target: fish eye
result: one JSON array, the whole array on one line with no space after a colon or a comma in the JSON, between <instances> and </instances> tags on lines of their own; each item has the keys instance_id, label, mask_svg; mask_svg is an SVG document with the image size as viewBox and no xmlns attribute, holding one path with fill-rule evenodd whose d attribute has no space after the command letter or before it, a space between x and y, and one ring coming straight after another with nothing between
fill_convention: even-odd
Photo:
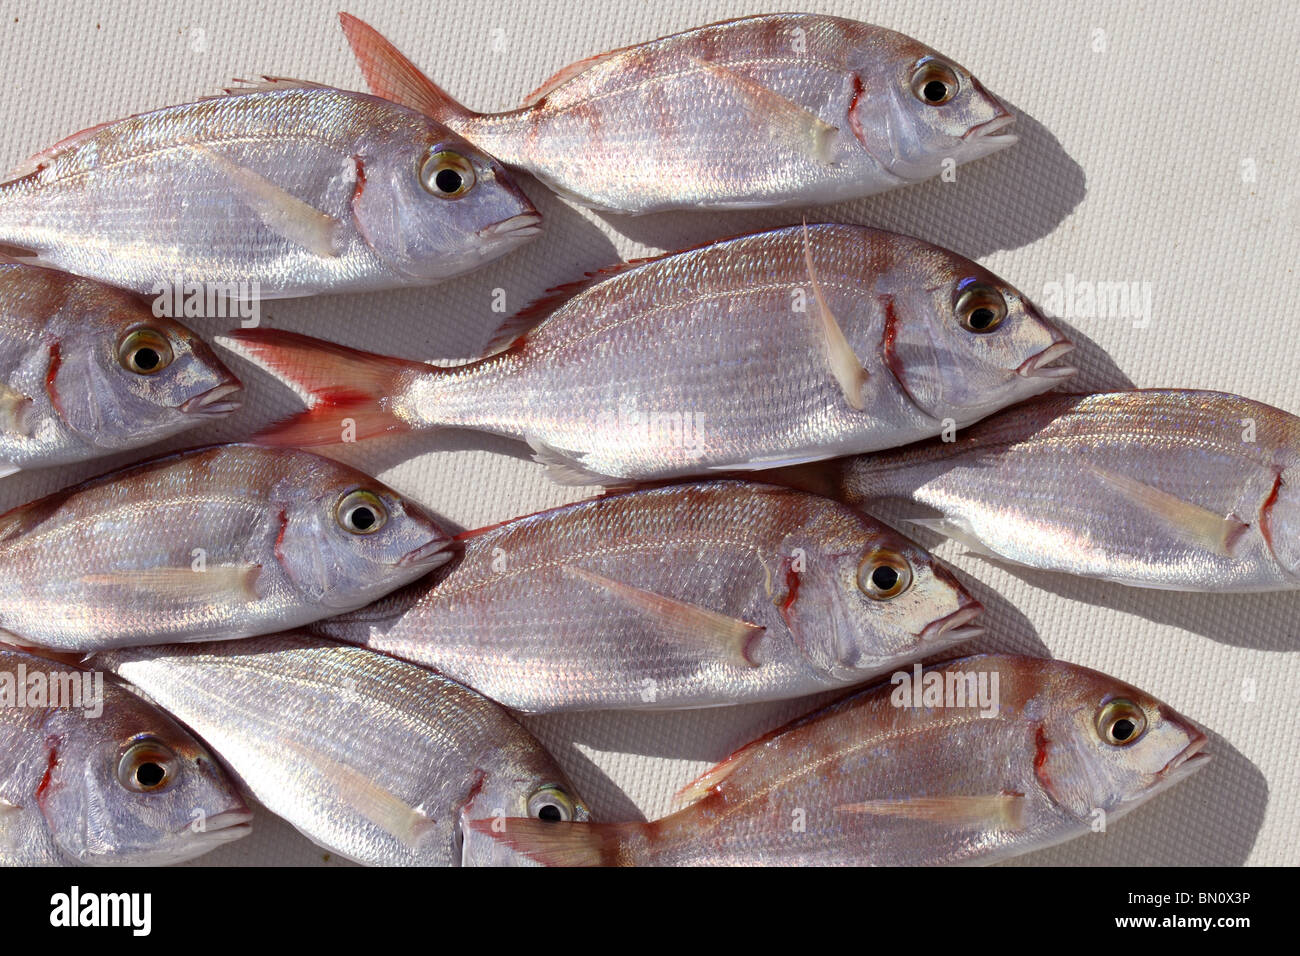
<instances>
[{"instance_id":1,"label":"fish eye","mask_svg":"<svg viewBox=\"0 0 1300 956\"><path fill-rule=\"evenodd\" d=\"M174 355L168 339L161 333L151 328L138 328L127 333L120 342L118 348L118 359L123 368L136 374L149 375L164 369L172 362Z\"/></svg>"},{"instance_id":2,"label":"fish eye","mask_svg":"<svg viewBox=\"0 0 1300 956\"><path fill-rule=\"evenodd\" d=\"M475 185L476 179L473 165L467 158L456 152L449 150L440 150L431 153L422 161L419 172L419 178L425 190L440 198L447 199L458 199L468 193Z\"/></svg>"},{"instance_id":3,"label":"fish eye","mask_svg":"<svg viewBox=\"0 0 1300 956\"><path fill-rule=\"evenodd\" d=\"M576 808L573 799L557 786L547 786L535 791L528 799L528 817L549 822L569 822L575 818Z\"/></svg>"},{"instance_id":4,"label":"fish eye","mask_svg":"<svg viewBox=\"0 0 1300 956\"><path fill-rule=\"evenodd\" d=\"M355 490L343 496L336 507L335 512L339 525L350 533L363 535L374 533L384 526L388 518L387 510L380 499L374 494L365 490Z\"/></svg>"},{"instance_id":5,"label":"fish eye","mask_svg":"<svg viewBox=\"0 0 1300 956\"><path fill-rule=\"evenodd\" d=\"M177 758L174 752L160 741L152 737L140 737L128 742L124 747L118 759L117 774L120 783L129 790L141 793L155 792L168 786L177 773Z\"/></svg>"},{"instance_id":6,"label":"fish eye","mask_svg":"<svg viewBox=\"0 0 1300 956\"><path fill-rule=\"evenodd\" d=\"M928 60L917 66L911 80L911 90L916 98L927 105L938 106L948 102L956 95L960 85L956 72L948 65L936 60Z\"/></svg>"},{"instance_id":7,"label":"fish eye","mask_svg":"<svg viewBox=\"0 0 1300 956\"><path fill-rule=\"evenodd\" d=\"M912 571L906 559L896 552L882 549L867 555L859 565L857 580L859 589L870 598L874 600L888 600L906 591L912 582Z\"/></svg>"},{"instance_id":8,"label":"fish eye","mask_svg":"<svg viewBox=\"0 0 1300 956\"><path fill-rule=\"evenodd\" d=\"M988 286L976 284L967 287L959 292L954 305L955 314L962 327L968 331L978 334L991 332L1000 326L1008 314L1007 304L1003 295L996 289Z\"/></svg>"},{"instance_id":9,"label":"fish eye","mask_svg":"<svg viewBox=\"0 0 1300 956\"><path fill-rule=\"evenodd\" d=\"M1117 698L1111 700L1102 706L1097 715L1097 729L1103 741L1113 746L1126 746L1138 740L1144 733L1146 726L1146 717L1144 711L1128 699Z\"/></svg>"}]
</instances>

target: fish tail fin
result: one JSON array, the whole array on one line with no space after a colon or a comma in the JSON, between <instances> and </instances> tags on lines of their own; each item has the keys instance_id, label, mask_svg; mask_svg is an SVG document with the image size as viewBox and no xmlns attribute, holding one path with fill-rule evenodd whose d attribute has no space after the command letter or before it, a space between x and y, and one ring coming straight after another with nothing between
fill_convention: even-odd
<instances>
[{"instance_id":1,"label":"fish tail fin","mask_svg":"<svg viewBox=\"0 0 1300 956\"><path fill-rule=\"evenodd\" d=\"M417 375L437 374L438 368L421 363L360 351L292 332L267 329L241 329L217 338L217 342L276 376L309 405L308 410L272 425L253 437L257 443L275 446L301 447L357 441L389 432L410 430L412 423L396 416L391 399L402 390L404 379Z\"/></svg>"},{"instance_id":2,"label":"fish tail fin","mask_svg":"<svg viewBox=\"0 0 1300 956\"><path fill-rule=\"evenodd\" d=\"M372 94L413 109L459 132L464 124L481 115L464 107L434 83L387 39L363 20L342 11L339 15L343 31Z\"/></svg>"},{"instance_id":3,"label":"fish tail fin","mask_svg":"<svg viewBox=\"0 0 1300 956\"><path fill-rule=\"evenodd\" d=\"M638 823L604 823L547 821L529 818L497 818L470 821L471 828L546 866L588 867L605 866L629 866L644 862L636 852L639 837L647 825Z\"/></svg>"}]
</instances>

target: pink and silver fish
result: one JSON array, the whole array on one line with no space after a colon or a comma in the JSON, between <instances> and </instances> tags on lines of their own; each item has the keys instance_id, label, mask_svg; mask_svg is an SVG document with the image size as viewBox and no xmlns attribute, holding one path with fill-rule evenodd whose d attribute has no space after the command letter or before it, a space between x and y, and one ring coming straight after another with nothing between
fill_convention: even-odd
<instances>
[{"instance_id":1,"label":"pink and silver fish","mask_svg":"<svg viewBox=\"0 0 1300 956\"><path fill-rule=\"evenodd\" d=\"M853 225L820 225L772 230L618 267L559 290L508 321L488 347L497 353L467 365L441 367L360 352L272 328L240 330L219 341L280 376L313 407L260 437L269 444L322 445L386 432L452 426L506 435L529 443L557 481L572 484L612 484L739 469L763 469L904 444L973 422L995 410L1053 387L1074 369L1049 365L1073 347L1022 295L992 273L964 257L909 237Z\"/></svg>"},{"instance_id":2,"label":"pink and silver fish","mask_svg":"<svg viewBox=\"0 0 1300 956\"><path fill-rule=\"evenodd\" d=\"M243 299L284 297L426 284L464 273L508 252L538 231L539 214L499 163L428 117L377 97L294 80L272 79L230 94L158 110L87 129L34 156L0 183L0 245L15 255L37 255L42 262L144 293L159 294L176 283L199 284Z\"/></svg>"},{"instance_id":3,"label":"pink and silver fish","mask_svg":"<svg viewBox=\"0 0 1300 956\"><path fill-rule=\"evenodd\" d=\"M340 463L314 455L245 445L220 445L164 457L82 483L0 515L0 631L10 643L62 651L91 651L108 647L245 637L302 625L331 614L356 609L417 578L447 560L450 538L417 506L374 479Z\"/></svg>"},{"instance_id":4,"label":"pink and silver fish","mask_svg":"<svg viewBox=\"0 0 1300 956\"><path fill-rule=\"evenodd\" d=\"M725 21L594 56L566 67L531 94L519 109L493 114L475 113L454 101L376 31L355 17L342 13L343 28L372 91L425 113L511 165L528 171L562 196L603 211L636 214L683 208L735 209L828 203L857 197L936 177L946 166L977 159L1014 144L1013 114L968 71L950 58L900 33L856 21L814 14L774 14Z\"/></svg>"},{"instance_id":5,"label":"pink and silver fish","mask_svg":"<svg viewBox=\"0 0 1300 956\"><path fill-rule=\"evenodd\" d=\"M229 642L121 649L96 656L96 663L124 677L202 736L259 801L322 847L362 864L398 866L528 864L527 860L463 824L484 817L526 817L558 823L591 819L587 808L544 747L500 706L437 673L370 651L292 632Z\"/></svg>"},{"instance_id":6,"label":"pink and silver fish","mask_svg":"<svg viewBox=\"0 0 1300 956\"><path fill-rule=\"evenodd\" d=\"M681 792L684 809L651 823L554 823L525 819L475 821L475 830L550 865L870 865L907 866L993 863L1094 832L1098 822L1110 823L1207 764L1206 735L1190 721L1143 691L1095 671L1065 662L988 654L899 673L888 683L860 693L760 738L723 761Z\"/></svg>"},{"instance_id":7,"label":"pink and silver fish","mask_svg":"<svg viewBox=\"0 0 1300 956\"><path fill-rule=\"evenodd\" d=\"M980 422L950 442L929 442L891 452L820 464L792 473L793 482L860 504L892 498L918 506L905 520L957 539L976 553L1001 561L1141 587L1206 592L1249 592L1300 588L1300 417L1258 402L1213 391L1154 389L1092 395L1046 395Z\"/></svg>"},{"instance_id":8,"label":"pink and silver fish","mask_svg":"<svg viewBox=\"0 0 1300 956\"><path fill-rule=\"evenodd\" d=\"M0 476L17 471L87 460L146 445L239 409L242 401L242 385L198 336L170 318L155 316L150 306L134 294L60 271L0 260Z\"/></svg>"},{"instance_id":9,"label":"pink and silver fish","mask_svg":"<svg viewBox=\"0 0 1300 956\"><path fill-rule=\"evenodd\" d=\"M636 491L572 504L463 535L464 553L446 569L358 611L318 622L315 631L427 665L518 711L691 708L789 698L847 686L975 636L981 605L918 546L853 509L813 495L753 483L724 481Z\"/></svg>"},{"instance_id":10,"label":"pink and silver fish","mask_svg":"<svg viewBox=\"0 0 1300 956\"><path fill-rule=\"evenodd\" d=\"M185 861L249 834L251 814L235 785L205 746L163 712L96 673L0 647L0 866L160 865Z\"/></svg>"}]
</instances>

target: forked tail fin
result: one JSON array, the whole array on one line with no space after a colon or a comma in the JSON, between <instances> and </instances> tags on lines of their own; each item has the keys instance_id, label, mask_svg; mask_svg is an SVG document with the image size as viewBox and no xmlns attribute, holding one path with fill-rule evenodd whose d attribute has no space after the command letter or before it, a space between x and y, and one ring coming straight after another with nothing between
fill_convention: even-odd
<instances>
[{"instance_id":1,"label":"forked tail fin","mask_svg":"<svg viewBox=\"0 0 1300 956\"><path fill-rule=\"evenodd\" d=\"M301 447L357 441L385 433L410 429L413 424L395 415L392 398L400 391L404 380L414 375L437 374L438 368L421 363L359 351L297 333L267 329L241 329L217 338L218 343L272 373L296 392L308 405L308 410L272 425L252 438L263 445Z\"/></svg>"},{"instance_id":2,"label":"forked tail fin","mask_svg":"<svg viewBox=\"0 0 1300 956\"><path fill-rule=\"evenodd\" d=\"M461 105L435 84L390 42L373 28L353 15L344 12L339 15L343 31L366 80L373 94L417 111L459 132L463 123L480 115Z\"/></svg>"}]
</instances>

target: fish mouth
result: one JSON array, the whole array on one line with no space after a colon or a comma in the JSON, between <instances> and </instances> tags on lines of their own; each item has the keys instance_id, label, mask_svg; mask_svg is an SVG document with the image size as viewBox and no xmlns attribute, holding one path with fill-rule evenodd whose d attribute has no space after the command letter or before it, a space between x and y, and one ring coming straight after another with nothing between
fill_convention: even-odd
<instances>
[{"instance_id":1,"label":"fish mouth","mask_svg":"<svg viewBox=\"0 0 1300 956\"><path fill-rule=\"evenodd\" d=\"M1212 755L1202 752L1209 740L1205 734L1192 728L1194 736L1189 744L1160 770L1157 775L1161 780L1172 780L1181 779L1202 767L1212 759Z\"/></svg>"},{"instance_id":2,"label":"fish mouth","mask_svg":"<svg viewBox=\"0 0 1300 956\"><path fill-rule=\"evenodd\" d=\"M921 643L942 641L946 644L969 640L981 635L985 632L985 627L968 623L983 613L984 607L977 602L972 601L946 616L930 623L918 636Z\"/></svg>"},{"instance_id":3,"label":"fish mouth","mask_svg":"<svg viewBox=\"0 0 1300 956\"><path fill-rule=\"evenodd\" d=\"M452 538L440 537L433 539L403 555L397 562L397 566L403 568L417 567L430 568L439 566L452 558L448 550L453 542Z\"/></svg>"},{"instance_id":4,"label":"fish mouth","mask_svg":"<svg viewBox=\"0 0 1300 956\"><path fill-rule=\"evenodd\" d=\"M1016 369L1017 374L1026 378L1064 379L1073 375L1078 371L1074 366L1061 366L1047 367L1050 363L1074 350L1076 345L1068 341L1064 340L1054 343L1039 353L1033 356Z\"/></svg>"},{"instance_id":5,"label":"fish mouth","mask_svg":"<svg viewBox=\"0 0 1300 956\"><path fill-rule=\"evenodd\" d=\"M182 413L196 417L220 417L231 413L242 407L243 399L243 385L237 382L227 382L212 388L184 402L179 408Z\"/></svg>"},{"instance_id":6,"label":"fish mouth","mask_svg":"<svg viewBox=\"0 0 1300 956\"><path fill-rule=\"evenodd\" d=\"M1003 133L1003 131L1015 123L1015 116L1009 112L1005 110L986 122L977 125L968 130L962 137L962 142L966 144L985 144L995 146L1010 146L1018 142L1018 136L1013 133Z\"/></svg>"},{"instance_id":7,"label":"fish mouth","mask_svg":"<svg viewBox=\"0 0 1300 956\"><path fill-rule=\"evenodd\" d=\"M505 239L523 239L532 237L540 234L542 218L540 214L534 211L515 215L478 230L476 234L478 238L487 241L497 241Z\"/></svg>"}]
</instances>

